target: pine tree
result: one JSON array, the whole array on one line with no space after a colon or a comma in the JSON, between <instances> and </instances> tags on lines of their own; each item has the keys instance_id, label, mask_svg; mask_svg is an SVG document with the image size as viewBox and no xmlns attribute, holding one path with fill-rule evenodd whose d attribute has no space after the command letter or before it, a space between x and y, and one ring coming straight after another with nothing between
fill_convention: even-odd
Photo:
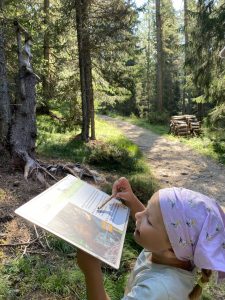
<instances>
[{"instance_id":1,"label":"pine tree","mask_svg":"<svg viewBox=\"0 0 225 300\"><path fill-rule=\"evenodd\" d=\"M162 42L163 44L162 31L162 26L161 7L161 2L160 0L156 0L156 26L157 46L157 79L156 83L157 89L157 97L158 111L162 112L163 108L163 47Z\"/></svg>"},{"instance_id":2,"label":"pine tree","mask_svg":"<svg viewBox=\"0 0 225 300\"><path fill-rule=\"evenodd\" d=\"M5 25L5 21L3 17L2 19L2 13L4 9L3 4L3 0L0 0L0 145L6 146L8 135L11 116L10 111L10 103L8 91L8 83L6 71L6 66L5 47L4 39Z\"/></svg>"}]
</instances>

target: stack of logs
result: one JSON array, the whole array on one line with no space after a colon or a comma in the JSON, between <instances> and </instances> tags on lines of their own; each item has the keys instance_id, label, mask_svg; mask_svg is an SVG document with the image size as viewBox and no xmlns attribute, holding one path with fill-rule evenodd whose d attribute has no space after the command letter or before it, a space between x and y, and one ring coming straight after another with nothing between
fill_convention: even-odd
<instances>
[{"instance_id":1,"label":"stack of logs","mask_svg":"<svg viewBox=\"0 0 225 300\"><path fill-rule=\"evenodd\" d=\"M200 134L201 130L201 125L199 121L197 119L195 115L181 115L179 116L172 116L170 122L170 133L175 134L173 135L183 136L192 135L196 136Z\"/></svg>"}]
</instances>

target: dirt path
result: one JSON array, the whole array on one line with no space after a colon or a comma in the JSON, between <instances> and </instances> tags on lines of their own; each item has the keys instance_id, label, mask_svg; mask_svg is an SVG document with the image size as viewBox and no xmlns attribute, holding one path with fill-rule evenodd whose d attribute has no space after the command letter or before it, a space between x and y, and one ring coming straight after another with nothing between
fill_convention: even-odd
<instances>
[{"instance_id":1,"label":"dirt path","mask_svg":"<svg viewBox=\"0 0 225 300\"><path fill-rule=\"evenodd\" d=\"M172 141L158 135L150 131L131 124L127 122L118 120L105 116L104 115L103 119L113 124L123 131L126 136L140 147L147 159L156 178L159 180L163 187L175 186L189 188L215 198L223 205L225 205L225 166L216 162L211 159L200 155L185 145L177 141Z\"/></svg>"}]
</instances>

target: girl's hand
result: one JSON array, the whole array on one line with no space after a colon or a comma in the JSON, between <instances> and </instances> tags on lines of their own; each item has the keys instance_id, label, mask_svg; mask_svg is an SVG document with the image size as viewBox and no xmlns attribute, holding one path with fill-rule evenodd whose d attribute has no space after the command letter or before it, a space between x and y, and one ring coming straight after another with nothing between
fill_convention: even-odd
<instances>
[{"instance_id":1,"label":"girl's hand","mask_svg":"<svg viewBox=\"0 0 225 300\"><path fill-rule=\"evenodd\" d=\"M119 198L123 200L125 205L130 208L132 216L135 220L135 215L136 213L145 209L144 205L140 202L133 192L133 191L129 182L125 177L120 177L113 185L112 190L112 194L114 194L116 198Z\"/></svg>"},{"instance_id":2,"label":"girl's hand","mask_svg":"<svg viewBox=\"0 0 225 300\"><path fill-rule=\"evenodd\" d=\"M91 272L92 274L96 271L94 270L101 270L101 262L96 258L79 249L77 249L77 262L80 269L81 269L85 276L88 276Z\"/></svg>"},{"instance_id":3,"label":"girl's hand","mask_svg":"<svg viewBox=\"0 0 225 300\"><path fill-rule=\"evenodd\" d=\"M90 255L83 251L78 249L77 252L77 261L78 265L84 274L85 276L86 287L87 293L87 299L90 300L97 300L95 299L104 300L110 300L110 299L106 292L104 288L103 280L103 276L101 268L101 262L96 258Z\"/></svg>"},{"instance_id":4,"label":"girl's hand","mask_svg":"<svg viewBox=\"0 0 225 300\"><path fill-rule=\"evenodd\" d=\"M125 177L120 177L113 185L112 190L112 194L117 195L114 197L124 200L126 205L129 207L129 205L133 200L134 202L135 196L133 192L129 182Z\"/></svg>"}]
</instances>

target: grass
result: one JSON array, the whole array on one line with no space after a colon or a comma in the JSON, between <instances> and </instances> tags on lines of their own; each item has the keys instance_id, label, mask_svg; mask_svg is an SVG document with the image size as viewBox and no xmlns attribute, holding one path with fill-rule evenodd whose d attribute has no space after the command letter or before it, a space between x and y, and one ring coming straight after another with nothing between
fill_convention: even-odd
<instances>
[{"instance_id":1,"label":"grass","mask_svg":"<svg viewBox=\"0 0 225 300\"><path fill-rule=\"evenodd\" d=\"M70 294L73 289L78 290L79 288L79 294L85 297L83 290L84 290L84 280L83 275L75 265L74 261L67 259L61 255L54 256L54 260L48 257L46 258L36 255L28 256L20 258L14 259L7 263L0 271L1 279L3 278L0 287L0 299L24 299L26 295L33 293L37 291L41 291L50 295L61 295L66 296Z\"/></svg>"},{"instance_id":2,"label":"grass","mask_svg":"<svg viewBox=\"0 0 225 300\"><path fill-rule=\"evenodd\" d=\"M133 124L141 127L152 131L153 132L157 134L163 135L167 135L169 131L169 126L160 124L154 124L150 123L145 119L141 119L136 117L136 116L133 116L129 117L116 117L118 118L129 122Z\"/></svg>"},{"instance_id":3,"label":"grass","mask_svg":"<svg viewBox=\"0 0 225 300\"><path fill-rule=\"evenodd\" d=\"M0 282L0 299L25 299L25 296L30 295L30 300L37 291L39 295L47 295L53 299L57 296L63 299L69 296L79 296L79 300L85 300L86 298L84 276L77 266L73 258L69 258L57 248L53 253L55 253L45 257L37 256L39 255L26 256L12 260L6 264L0 270L1 281ZM134 261L137 255L138 251L133 248L133 243L131 234L128 234L126 238L120 269L118 270L114 270L105 266L103 268L105 280L105 286L107 291L111 296L111 300L117 300L122 298L124 292L124 288L130 268L130 263ZM37 299L46 299L41 296ZM52 237L52 239L59 240L55 237ZM66 242L61 242L66 244ZM63 246L64 248L68 246ZM75 250L73 249L73 254Z\"/></svg>"},{"instance_id":4,"label":"grass","mask_svg":"<svg viewBox=\"0 0 225 300\"><path fill-rule=\"evenodd\" d=\"M136 195L145 202L149 199L153 192L158 189L157 183L154 179L149 168L137 147L121 135L122 134L111 125L97 118L96 123L96 128L97 138L101 142L85 144L73 138L79 133L76 129L68 131L55 124L46 116L38 118L38 130L39 134L37 144L37 149L39 154L51 158L59 158L75 162L83 162L92 164L107 171L116 176L126 176L130 181ZM33 295L39 295L39 299L45 299L46 294L51 299L65 299L70 296L82 300L86 299L84 277L76 265L73 255L75 251L74 247L52 235L48 235L48 240L50 245L53 249L47 256L37 255L28 255L21 258L18 253L17 258L12 259L4 257L2 251L0 254L1 259L4 258L5 263L0 266L0 300L21 299L33 299ZM117 300L122 298L128 275L137 256L141 249L134 241L133 236L134 226L134 222L129 222L122 256L121 265L119 270L114 270L105 266L104 269L105 287L112 300ZM133 118L132 123L151 130L159 134L167 135L167 128L164 126L153 126L139 120ZM203 299L205 300L212 299L212 291L216 289L213 281L207 287L204 292ZM221 284L217 289L221 295L225 293L224 287ZM111 184L107 184L103 188L106 192L110 193L111 189ZM4 195L4 191L0 191L0 197ZM189 142L185 138L183 142ZM193 144L197 145L197 141Z\"/></svg>"},{"instance_id":5,"label":"grass","mask_svg":"<svg viewBox=\"0 0 225 300\"><path fill-rule=\"evenodd\" d=\"M225 142L219 142L219 143L211 139L203 133L201 136L197 137L187 138L181 137L180 136L179 141L187 145L196 151L201 154L209 157L223 164L225 164ZM168 138L177 140L179 138L172 136Z\"/></svg>"},{"instance_id":6,"label":"grass","mask_svg":"<svg viewBox=\"0 0 225 300\"><path fill-rule=\"evenodd\" d=\"M140 119L136 117L132 116L133 117L118 117L125 120L133 124L149 130L155 133L163 136L166 138L173 140L179 140L180 142L185 144L196 151L201 154L209 157L225 165L225 141L220 141L214 137L212 137L208 134L208 130L204 127L202 128L203 132L201 136L195 137L179 137L169 134L169 126L165 125L161 125L151 124L145 119Z\"/></svg>"},{"instance_id":7,"label":"grass","mask_svg":"<svg viewBox=\"0 0 225 300\"><path fill-rule=\"evenodd\" d=\"M90 144L83 143L82 141L76 139L77 134L80 132L76 130L60 132L58 127L54 127L53 121L47 116L40 116L38 119L38 128L37 151L40 154L47 157L56 158L68 159L74 162L88 162L90 156L91 156L90 160L94 160L93 152L99 149L100 151L100 145L90 147ZM97 118L96 121L96 133L98 141L102 141L101 146L105 144L107 148L109 146L112 151L114 147L114 157L116 153L115 148L119 150L123 150L127 149L127 153L130 154L129 156L140 158L140 152L137 146L131 143L128 139L124 138L122 134L119 130L115 130L115 127ZM109 155L109 152L104 155L106 156ZM118 152L118 156L122 155ZM96 161L93 163L96 164ZM95 154L99 154L99 152Z\"/></svg>"},{"instance_id":8,"label":"grass","mask_svg":"<svg viewBox=\"0 0 225 300\"><path fill-rule=\"evenodd\" d=\"M115 127L97 118L96 123L96 133L98 142L92 142L85 144L73 138L79 133L76 129L72 130L65 130L65 128L61 128L45 115L38 117L38 131L37 150L40 155L51 158L62 159L68 161L92 164L94 168L103 169L106 174L115 175L116 177L125 176L129 179L136 194L146 202L158 187L138 147L123 136L119 130L115 130ZM84 278L76 264L74 258L71 258L76 250L70 245L64 241L54 236L49 234L48 237L49 244L53 249L47 256L29 254L21 258L19 251L17 258L12 259L5 257L3 253L1 259L5 261L0 268L0 300L20 299L31 298L35 295L39 295L39 299L45 299L46 294L53 299L56 297L63 299L69 296L76 298L78 296L80 300L86 299ZM134 223L130 222L128 227L122 256L121 267L117 271L104 265L104 273L106 290L110 295L112 300L117 300L122 298L126 281L132 265L141 249L133 240ZM112 183L109 183L101 188L110 194ZM0 191L2 197L4 191Z\"/></svg>"}]
</instances>

